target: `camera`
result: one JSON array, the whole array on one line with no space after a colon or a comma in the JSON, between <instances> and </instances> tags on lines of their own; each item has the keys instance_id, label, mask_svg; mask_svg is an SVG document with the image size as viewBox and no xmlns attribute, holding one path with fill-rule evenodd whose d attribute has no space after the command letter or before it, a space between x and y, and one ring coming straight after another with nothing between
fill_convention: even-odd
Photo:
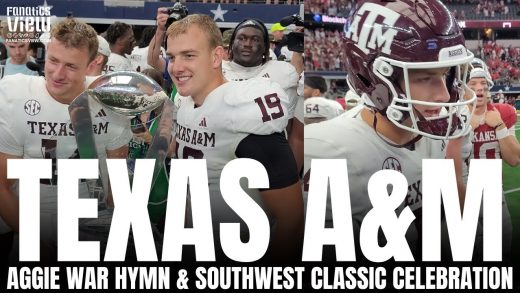
<instances>
[{"instance_id":1,"label":"camera","mask_svg":"<svg viewBox=\"0 0 520 293\"><path fill-rule=\"evenodd\" d=\"M166 23L166 29L174 22L184 18L188 15L188 8L179 2L177 2L171 7L167 8L167 13L169 17Z\"/></svg>"},{"instance_id":2,"label":"camera","mask_svg":"<svg viewBox=\"0 0 520 293\"><path fill-rule=\"evenodd\" d=\"M280 24L285 27L291 25L291 24L295 24L297 26L303 26L304 24L304 23L300 16L296 14L288 16L287 16L283 18L280 20Z\"/></svg>"},{"instance_id":3,"label":"camera","mask_svg":"<svg viewBox=\"0 0 520 293\"><path fill-rule=\"evenodd\" d=\"M44 68L45 64L45 45L42 43L40 42L35 44L36 52L36 58L35 60L38 65L40 65L41 68Z\"/></svg>"},{"instance_id":4,"label":"camera","mask_svg":"<svg viewBox=\"0 0 520 293\"><path fill-rule=\"evenodd\" d=\"M31 43L32 50L33 49L36 53L36 57L35 62L31 61L27 62L26 65L30 70L38 72L39 77L40 76L44 76L45 58L45 46L43 43L40 42L36 43Z\"/></svg>"},{"instance_id":5,"label":"camera","mask_svg":"<svg viewBox=\"0 0 520 293\"><path fill-rule=\"evenodd\" d=\"M304 34L301 32L292 32L287 35L287 46L290 51L298 52L303 54L304 48ZM286 16L280 20L280 24L285 27L294 24L297 26L303 26L304 22L299 15L295 14L296 15Z\"/></svg>"}]
</instances>

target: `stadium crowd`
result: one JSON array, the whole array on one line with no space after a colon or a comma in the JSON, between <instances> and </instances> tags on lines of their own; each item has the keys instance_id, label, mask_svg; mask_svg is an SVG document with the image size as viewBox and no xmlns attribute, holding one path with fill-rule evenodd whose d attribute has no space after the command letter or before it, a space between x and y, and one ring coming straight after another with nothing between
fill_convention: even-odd
<instances>
[{"instance_id":1,"label":"stadium crowd","mask_svg":"<svg viewBox=\"0 0 520 293\"><path fill-rule=\"evenodd\" d=\"M305 30L305 42L306 70L319 71L346 71L346 66L342 44L342 36L340 31L332 31L321 28L316 30Z\"/></svg>"},{"instance_id":2,"label":"stadium crowd","mask_svg":"<svg viewBox=\"0 0 520 293\"><path fill-rule=\"evenodd\" d=\"M340 30L333 30L321 28L305 30L305 71L346 71L346 65L344 58L343 42ZM474 54L486 62L497 85L503 85L507 86L520 84L520 47L511 46L505 47L490 41L480 46ZM519 5L520 1L458 0L443 1L451 7L458 7L451 12L457 19L464 19L469 16L490 17L509 15L513 17L513 13ZM305 13L326 14L332 16L345 17L354 6L354 2L345 0L310 0L305 4Z\"/></svg>"},{"instance_id":3,"label":"stadium crowd","mask_svg":"<svg viewBox=\"0 0 520 293\"><path fill-rule=\"evenodd\" d=\"M355 1L349 0L309 0L305 2L305 7L304 9L305 13L324 14L333 16L344 17L348 16L350 11L353 7L355 5Z\"/></svg>"},{"instance_id":4,"label":"stadium crowd","mask_svg":"<svg viewBox=\"0 0 520 293\"><path fill-rule=\"evenodd\" d=\"M514 16L514 13L517 11L518 3L512 3L512 1L506 1L502 0L498 1L495 0L491 1L487 0L471 1L466 1L462 0L458 1L453 0L444 2L449 5L452 10L453 15L460 20L468 19L485 18L505 18Z\"/></svg>"},{"instance_id":5,"label":"stadium crowd","mask_svg":"<svg viewBox=\"0 0 520 293\"><path fill-rule=\"evenodd\" d=\"M496 42L489 41L477 49L476 56L485 60L495 84L508 86L520 83L520 47L515 47L511 46L505 47L497 44Z\"/></svg>"}]
</instances>

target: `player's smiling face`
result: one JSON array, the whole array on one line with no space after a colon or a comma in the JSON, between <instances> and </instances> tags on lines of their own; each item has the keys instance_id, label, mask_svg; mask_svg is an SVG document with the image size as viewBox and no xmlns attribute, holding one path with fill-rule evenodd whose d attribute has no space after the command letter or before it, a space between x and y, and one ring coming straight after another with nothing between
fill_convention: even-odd
<instances>
[{"instance_id":1,"label":"player's smiling face","mask_svg":"<svg viewBox=\"0 0 520 293\"><path fill-rule=\"evenodd\" d=\"M46 58L45 69L46 87L49 92L54 98L63 103L69 103L86 89L84 84L86 73L89 63L89 51L87 47L78 48L68 47L63 43L58 40L53 38L49 43Z\"/></svg>"},{"instance_id":2,"label":"player's smiling face","mask_svg":"<svg viewBox=\"0 0 520 293\"><path fill-rule=\"evenodd\" d=\"M232 45L233 61L243 66L248 67L257 66L261 64L263 55L265 50L264 39L262 32L258 29L253 27L245 27L238 30Z\"/></svg>"},{"instance_id":3,"label":"player's smiling face","mask_svg":"<svg viewBox=\"0 0 520 293\"><path fill-rule=\"evenodd\" d=\"M200 29L197 25L192 25L185 32L174 37L168 37L167 44L167 55L169 59L168 71L176 87L179 94L183 96L190 96L195 99L206 96L212 89L212 80L214 80L215 69L220 68L221 64L221 59L217 58L215 52L219 48L223 50L221 46L211 50L207 34Z\"/></svg>"}]
</instances>

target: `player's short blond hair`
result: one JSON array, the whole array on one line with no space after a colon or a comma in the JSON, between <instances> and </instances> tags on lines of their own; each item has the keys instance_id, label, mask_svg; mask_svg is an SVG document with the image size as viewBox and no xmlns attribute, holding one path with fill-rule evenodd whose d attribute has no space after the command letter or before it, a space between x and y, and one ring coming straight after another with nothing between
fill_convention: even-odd
<instances>
[{"instance_id":1,"label":"player's short blond hair","mask_svg":"<svg viewBox=\"0 0 520 293\"><path fill-rule=\"evenodd\" d=\"M193 25L197 25L206 35L209 42L210 49L214 49L218 46L222 46L222 35L218 27L214 21L211 17L207 15L197 14L193 14L186 17L171 24L167 31L167 37L171 37L174 38L182 34L185 34L189 28Z\"/></svg>"},{"instance_id":2,"label":"player's short blond hair","mask_svg":"<svg viewBox=\"0 0 520 293\"><path fill-rule=\"evenodd\" d=\"M73 18L68 18L55 24L52 28L51 33L51 37L65 44L66 47L70 47L78 49L83 48L88 48L89 56L89 63L96 57L98 50L98 43L97 34L95 30L89 25L85 23L79 21Z\"/></svg>"}]
</instances>

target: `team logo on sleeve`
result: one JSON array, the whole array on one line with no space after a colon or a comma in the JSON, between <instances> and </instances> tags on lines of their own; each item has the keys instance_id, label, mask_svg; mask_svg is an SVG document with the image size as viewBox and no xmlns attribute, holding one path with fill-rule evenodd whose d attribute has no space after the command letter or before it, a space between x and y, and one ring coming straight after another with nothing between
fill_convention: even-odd
<instances>
[{"instance_id":1,"label":"team logo on sleeve","mask_svg":"<svg viewBox=\"0 0 520 293\"><path fill-rule=\"evenodd\" d=\"M25 102L24 109L25 111L28 115L33 116L37 115L40 112L41 108L41 104L37 101L32 99Z\"/></svg>"}]
</instances>

